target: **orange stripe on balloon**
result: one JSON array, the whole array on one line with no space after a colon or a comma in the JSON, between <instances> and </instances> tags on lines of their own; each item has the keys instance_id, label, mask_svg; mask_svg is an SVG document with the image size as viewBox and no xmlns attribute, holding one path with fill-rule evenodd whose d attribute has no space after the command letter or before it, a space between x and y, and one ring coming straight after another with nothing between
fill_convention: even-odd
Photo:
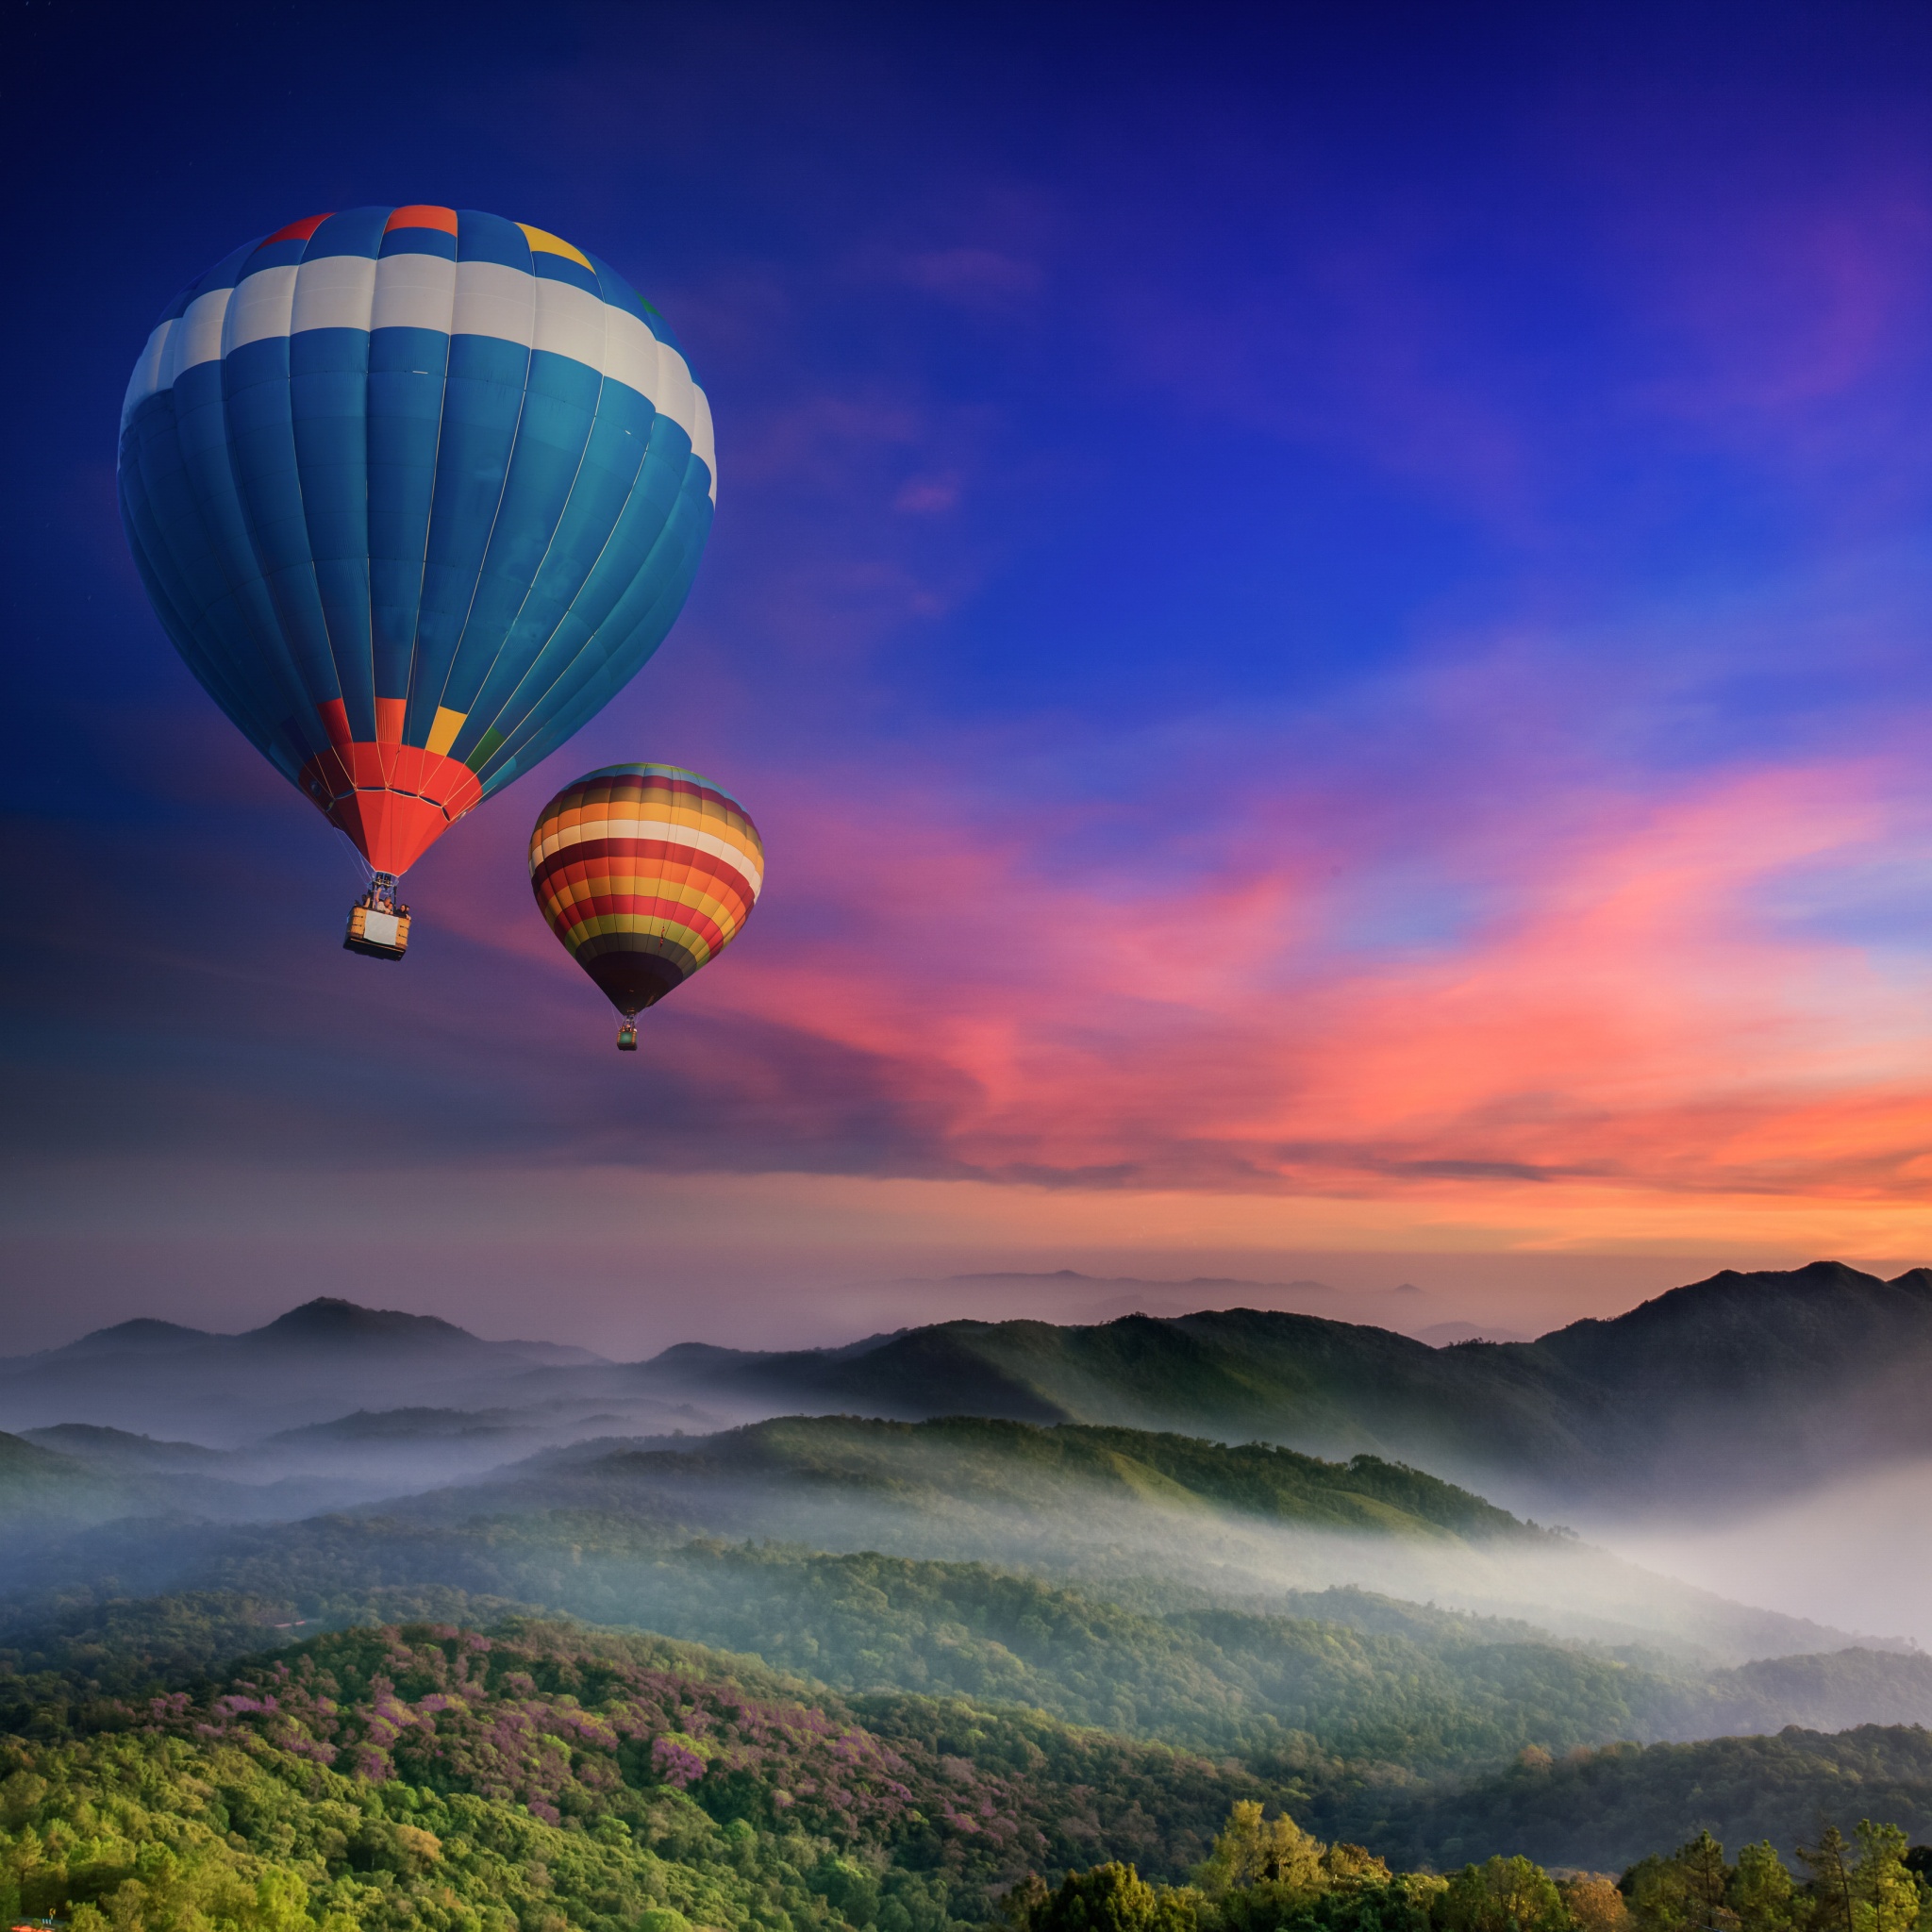
<instances>
[{"instance_id":1,"label":"orange stripe on balloon","mask_svg":"<svg viewBox=\"0 0 1932 1932\"><path fill-rule=\"evenodd\" d=\"M385 222L385 233L406 228L434 229L455 236L458 231L458 216L454 209L437 205L410 205L397 208Z\"/></svg>"}]
</instances>

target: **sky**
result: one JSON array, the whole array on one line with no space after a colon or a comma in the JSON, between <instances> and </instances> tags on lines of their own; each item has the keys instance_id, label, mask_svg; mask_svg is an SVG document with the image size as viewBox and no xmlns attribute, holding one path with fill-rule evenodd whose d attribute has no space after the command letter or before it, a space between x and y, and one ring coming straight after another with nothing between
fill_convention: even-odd
<instances>
[{"instance_id":1,"label":"sky","mask_svg":"<svg viewBox=\"0 0 1932 1932\"><path fill-rule=\"evenodd\" d=\"M1329 1286L1377 1321L1407 1283L1413 1328L1457 1318L1528 1334L1713 1271L1839 1255L1891 1272L1932 1257L1932 19L1905 7L1165 8L293 5L150 13L57 0L12 10L4 128L14 195L5 625L5 1331L23 1349L138 1313L240 1328L321 1292L633 1354L677 1340L803 1342L962 1311L1078 1313L1116 1291L956 1280L1015 1271ZM636 681L563 748L454 829L408 876L416 933L400 967L341 952L352 858L193 683L147 607L114 508L114 429L129 367L174 291L242 241L325 209L413 201L484 208L542 226L609 259L672 321L713 405L718 520L684 616ZM746 801L768 848L767 892L736 946L647 1019L635 1058L532 906L523 847L544 799L585 770L638 758L695 767Z\"/></svg>"}]
</instances>

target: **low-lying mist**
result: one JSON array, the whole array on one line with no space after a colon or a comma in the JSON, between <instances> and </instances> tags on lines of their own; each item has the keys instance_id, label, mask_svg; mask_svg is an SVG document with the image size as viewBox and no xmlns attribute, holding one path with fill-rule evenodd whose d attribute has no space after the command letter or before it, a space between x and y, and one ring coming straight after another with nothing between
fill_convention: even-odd
<instances>
[{"instance_id":1,"label":"low-lying mist","mask_svg":"<svg viewBox=\"0 0 1932 1932\"><path fill-rule=\"evenodd\" d=\"M277 1628L376 1621L490 1622L509 1612L560 1613L758 1657L848 1692L924 1692L1045 1710L1065 1721L1208 1750L1303 1760L1309 1752L1432 1774L1615 1743L1932 1721L1932 1658L1857 1644L1848 1631L1749 1606L1503 1513L1474 1495L1387 1461L1323 1462L1283 1451L1084 1425L1051 1427L972 1418L900 1424L846 1418L797 1418L719 1434L592 1441L551 1449L479 1477L290 1521L213 1522L166 1507L168 1480L185 1504L205 1477L142 1478L144 1507L105 1518L97 1491L91 1529L44 1508L30 1534L13 1524L0 1635L9 1644L77 1607L214 1591L224 1615ZM422 1411L361 1419L350 1435L364 1480L380 1474L384 1441L458 1425ZM264 1520L287 1498L287 1483L261 1488Z\"/></svg>"},{"instance_id":2,"label":"low-lying mist","mask_svg":"<svg viewBox=\"0 0 1932 1932\"><path fill-rule=\"evenodd\" d=\"M1597 1521L1579 1511L1593 1539L1633 1562L1794 1616L1852 1627L1895 1631L1918 1644L1932 1646L1932 1540L1926 1536L1927 1507L1932 1505L1932 1460L1913 1460L1814 1487L1768 1506L1721 1514L1660 1513L1649 1519L1614 1518Z\"/></svg>"},{"instance_id":3,"label":"low-lying mist","mask_svg":"<svg viewBox=\"0 0 1932 1932\"><path fill-rule=\"evenodd\" d=\"M1897 1640L1750 1607L1728 1593L1691 1585L1568 1535L1510 1523L1498 1515L1461 1533L1367 1496L1326 1499L1296 1523L1214 1504L1123 1454L1106 1456L1100 1479L1000 1454L1001 1444L1051 1443L1059 1433L1007 1424L874 1425L786 1423L752 1436L781 1447L758 1468L747 1468L745 1437L590 1446L395 1506L401 1519L455 1523L484 1514L601 1513L735 1540L769 1540L832 1552L874 1551L926 1560L974 1561L1169 1603L1213 1602L1275 1610L1286 1597L1349 1588L1527 1624L1569 1640L1658 1648L1710 1664L1830 1650L1855 1643L1896 1649ZM988 1447L960 1439L984 1432Z\"/></svg>"}]
</instances>

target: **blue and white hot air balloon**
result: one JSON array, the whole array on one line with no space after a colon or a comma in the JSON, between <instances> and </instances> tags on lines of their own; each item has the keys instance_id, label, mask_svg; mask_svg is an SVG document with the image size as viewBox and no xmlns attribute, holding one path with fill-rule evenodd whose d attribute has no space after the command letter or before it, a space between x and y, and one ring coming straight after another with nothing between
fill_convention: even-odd
<instances>
[{"instance_id":1,"label":"blue and white hot air balloon","mask_svg":"<svg viewBox=\"0 0 1932 1932\"><path fill-rule=\"evenodd\" d=\"M542 230L475 211L415 205L317 215L241 248L183 292L158 324L130 380L120 436L119 486L127 537L157 612L192 670L237 726L353 841L373 871L374 952L398 953L393 881L451 823L569 737L633 675L664 638L686 598L713 518L715 464L709 409L669 327L606 263Z\"/></svg>"}]
</instances>

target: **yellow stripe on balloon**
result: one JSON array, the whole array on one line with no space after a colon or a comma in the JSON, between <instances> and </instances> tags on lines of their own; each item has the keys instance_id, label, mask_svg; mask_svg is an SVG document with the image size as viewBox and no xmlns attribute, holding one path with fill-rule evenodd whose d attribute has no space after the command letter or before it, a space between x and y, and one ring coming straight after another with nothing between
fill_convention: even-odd
<instances>
[{"instance_id":1,"label":"yellow stripe on balloon","mask_svg":"<svg viewBox=\"0 0 1932 1932\"><path fill-rule=\"evenodd\" d=\"M517 224L533 251L550 253L574 260L594 275L596 271L587 257L573 245L547 232L525 224Z\"/></svg>"}]
</instances>

